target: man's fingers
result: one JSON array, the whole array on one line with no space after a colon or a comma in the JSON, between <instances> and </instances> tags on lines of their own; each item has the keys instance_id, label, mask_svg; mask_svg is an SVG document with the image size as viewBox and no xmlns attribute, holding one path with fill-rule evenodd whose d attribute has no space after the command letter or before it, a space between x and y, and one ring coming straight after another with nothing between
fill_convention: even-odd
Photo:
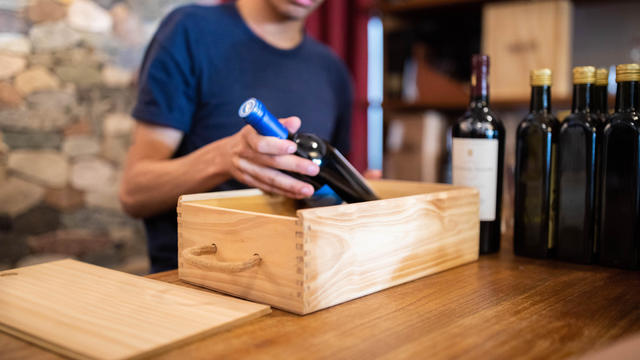
<instances>
[{"instance_id":1,"label":"man's fingers","mask_svg":"<svg viewBox=\"0 0 640 360\"><path fill-rule=\"evenodd\" d=\"M277 170L270 168L258 165L252 162L242 158L238 158L236 165L241 171L249 175L256 180L269 186L269 188L274 188L281 191L291 193L296 198L304 198L312 195L314 190L310 184L297 180Z\"/></svg>"},{"instance_id":2,"label":"man's fingers","mask_svg":"<svg viewBox=\"0 0 640 360\"><path fill-rule=\"evenodd\" d=\"M239 157L234 159L234 165L239 170L236 175L237 179L251 186L257 187L267 191L295 198L304 198L312 195L314 190L310 184L298 180L279 171L278 169L314 176L318 174L320 168L311 161L292 155L296 150L296 144L291 141L268 136L262 136L249 126L245 126L241 131L245 142L248 146L238 152ZM294 132L299 129L301 122L298 117L279 119L290 132Z\"/></svg>"},{"instance_id":3,"label":"man's fingers","mask_svg":"<svg viewBox=\"0 0 640 360\"><path fill-rule=\"evenodd\" d=\"M291 154L295 152L297 147L295 143L289 140L277 139L279 138L268 136L260 136L254 129L247 125L243 130L245 139L251 148L255 151L263 154L276 155L280 155ZM286 118L280 119L281 123L288 129L290 133L294 133L300 128L301 122L300 118L293 116Z\"/></svg>"},{"instance_id":4,"label":"man's fingers","mask_svg":"<svg viewBox=\"0 0 640 360\"><path fill-rule=\"evenodd\" d=\"M299 117L295 116L279 119L282 124L288 129L290 133L294 133L297 132L301 125L301 121Z\"/></svg>"},{"instance_id":5,"label":"man's fingers","mask_svg":"<svg viewBox=\"0 0 640 360\"><path fill-rule=\"evenodd\" d=\"M296 144L289 140L284 140L270 136L261 136L256 131L249 127L248 129L243 129L243 135L247 143L252 150L258 153L274 155L280 155L291 154L296 151Z\"/></svg>"},{"instance_id":6,"label":"man's fingers","mask_svg":"<svg viewBox=\"0 0 640 360\"><path fill-rule=\"evenodd\" d=\"M363 177L366 179L373 180L377 180L382 179L382 174L383 176L382 170L376 169L368 169L363 173Z\"/></svg>"},{"instance_id":7,"label":"man's fingers","mask_svg":"<svg viewBox=\"0 0 640 360\"><path fill-rule=\"evenodd\" d=\"M242 182L252 187L260 189L266 193L275 194L285 196L291 198L296 198L299 196L296 194L288 191L284 191L268 184L262 182L258 180L252 176L247 173L243 173L243 180Z\"/></svg>"},{"instance_id":8,"label":"man's fingers","mask_svg":"<svg viewBox=\"0 0 640 360\"><path fill-rule=\"evenodd\" d=\"M316 176L320 170L318 165L307 159L294 155L279 155L279 156L259 154L253 154L250 158L253 162L273 168L289 171L311 176Z\"/></svg>"}]
</instances>

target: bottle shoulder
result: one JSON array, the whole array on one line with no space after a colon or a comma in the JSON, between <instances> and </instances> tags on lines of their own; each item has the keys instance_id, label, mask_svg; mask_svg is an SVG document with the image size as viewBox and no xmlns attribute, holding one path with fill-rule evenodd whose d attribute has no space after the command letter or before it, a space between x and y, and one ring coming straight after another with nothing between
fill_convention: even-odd
<instances>
[{"instance_id":1,"label":"bottle shoulder","mask_svg":"<svg viewBox=\"0 0 640 360\"><path fill-rule=\"evenodd\" d=\"M518 128L518 132L531 129L539 129L544 132L554 132L559 129L560 123L555 116L550 113L537 112L533 113L529 113L519 124Z\"/></svg>"},{"instance_id":2,"label":"bottle shoulder","mask_svg":"<svg viewBox=\"0 0 640 360\"><path fill-rule=\"evenodd\" d=\"M611 114L607 119L608 122L611 122L622 121L634 123L636 125L640 125L640 113L638 112L618 112Z\"/></svg>"},{"instance_id":3,"label":"bottle shoulder","mask_svg":"<svg viewBox=\"0 0 640 360\"><path fill-rule=\"evenodd\" d=\"M329 144L316 135L308 133L296 133L288 138L297 144L297 148L296 153L297 155L310 160L320 166L323 164L323 159L331 148Z\"/></svg>"},{"instance_id":4,"label":"bottle shoulder","mask_svg":"<svg viewBox=\"0 0 640 360\"><path fill-rule=\"evenodd\" d=\"M560 132L563 132L567 129L571 128L580 127L592 132L596 132L599 125L600 120L596 113L589 112L576 112L578 113L573 113L567 116L562 123L560 128Z\"/></svg>"},{"instance_id":5,"label":"bottle shoulder","mask_svg":"<svg viewBox=\"0 0 640 360\"><path fill-rule=\"evenodd\" d=\"M490 108L485 106L486 107L478 107L472 106L467 109L464 114L460 117L459 121L466 120L486 121L491 122L500 122L499 116Z\"/></svg>"},{"instance_id":6,"label":"bottle shoulder","mask_svg":"<svg viewBox=\"0 0 640 360\"><path fill-rule=\"evenodd\" d=\"M608 117L604 127L604 133L607 134L615 129L628 129L634 131L634 130L640 135L640 113L634 112L623 112L621 113L615 113Z\"/></svg>"},{"instance_id":7,"label":"bottle shoulder","mask_svg":"<svg viewBox=\"0 0 640 360\"><path fill-rule=\"evenodd\" d=\"M452 130L453 136L487 138L504 138L505 129L503 124L498 116L493 111L486 107L482 108L469 108L458 120Z\"/></svg>"}]
</instances>

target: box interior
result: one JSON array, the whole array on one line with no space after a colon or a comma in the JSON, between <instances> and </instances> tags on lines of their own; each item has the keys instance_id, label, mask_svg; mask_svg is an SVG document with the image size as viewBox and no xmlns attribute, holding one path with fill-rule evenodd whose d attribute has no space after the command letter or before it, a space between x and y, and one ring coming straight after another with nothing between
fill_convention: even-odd
<instances>
[{"instance_id":1,"label":"box interior","mask_svg":"<svg viewBox=\"0 0 640 360\"><path fill-rule=\"evenodd\" d=\"M226 192L212 193L211 198L184 201L201 205L244 211L256 212L273 215L292 217L296 217L296 211L307 207L303 202L280 196L262 194L249 190L237 191L238 196L228 197L230 196L216 197L215 194L221 194ZM379 180L368 182L380 199L387 199L451 190L457 188L448 184L420 183L404 181L386 180Z\"/></svg>"},{"instance_id":2,"label":"box interior","mask_svg":"<svg viewBox=\"0 0 640 360\"><path fill-rule=\"evenodd\" d=\"M222 198L190 201L190 203L197 203L197 204L236 210L256 212L282 216L296 217L296 211L300 208L296 200L287 198L282 196L277 196L264 194L262 195L256 195L240 197Z\"/></svg>"}]
</instances>

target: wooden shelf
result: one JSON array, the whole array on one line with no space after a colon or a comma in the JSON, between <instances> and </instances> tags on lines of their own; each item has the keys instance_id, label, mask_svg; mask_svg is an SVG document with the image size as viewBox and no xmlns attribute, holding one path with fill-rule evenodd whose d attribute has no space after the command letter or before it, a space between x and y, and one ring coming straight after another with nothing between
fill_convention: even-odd
<instances>
[{"instance_id":1,"label":"wooden shelf","mask_svg":"<svg viewBox=\"0 0 640 360\"><path fill-rule=\"evenodd\" d=\"M529 108L530 104L530 99L528 96L527 98L517 99L497 99L491 101L491 106L500 109ZM560 108L565 108L571 106L571 97L553 97L551 101L552 106L552 110L554 111Z\"/></svg>"},{"instance_id":2,"label":"wooden shelf","mask_svg":"<svg viewBox=\"0 0 640 360\"><path fill-rule=\"evenodd\" d=\"M402 0L390 1L380 1L379 8L383 13L399 13L425 9L449 6L460 5L480 4L486 2L486 0Z\"/></svg>"},{"instance_id":3,"label":"wooden shelf","mask_svg":"<svg viewBox=\"0 0 640 360\"><path fill-rule=\"evenodd\" d=\"M379 0L378 3L377 8L384 13L405 13L415 11L453 6L477 5L489 2L509 1L507 0ZM593 3L602 2L602 0L574 0L574 2L583 3ZM629 3L637 0L617 0L618 3Z\"/></svg>"},{"instance_id":4,"label":"wooden shelf","mask_svg":"<svg viewBox=\"0 0 640 360\"><path fill-rule=\"evenodd\" d=\"M399 100L385 100L383 103L383 110L394 113L426 111L430 109L444 111L465 110L470 102L465 98L463 99L452 99L449 101L443 102L421 101L410 103ZM522 98L524 99L491 100L491 107L498 109L506 109L529 108L530 98ZM553 109L570 108L571 104L571 97L552 98L552 103ZM610 99L610 107L613 104Z\"/></svg>"},{"instance_id":5,"label":"wooden shelf","mask_svg":"<svg viewBox=\"0 0 640 360\"><path fill-rule=\"evenodd\" d=\"M411 103L400 100L386 100L382 103L384 111L397 112L413 112L422 111L430 109L447 111L448 110L464 110L468 105L468 99L452 99L449 101L443 102L423 101L413 102Z\"/></svg>"}]
</instances>

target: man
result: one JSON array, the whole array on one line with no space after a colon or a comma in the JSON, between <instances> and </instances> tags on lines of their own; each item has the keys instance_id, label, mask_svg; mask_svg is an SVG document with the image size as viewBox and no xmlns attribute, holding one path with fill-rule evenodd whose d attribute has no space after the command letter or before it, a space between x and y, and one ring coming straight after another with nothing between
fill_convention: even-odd
<instances>
[{"instance_id":1,"label":"man","mask_svg":"<svg viewBox=\"0 0 640 360\"><path fill-rule=\"evenodd\" d=\"M178 197L183 194L233 189L249 186L294 198L309 197L314 187L275 170L282 169L315 176L320 169L311 161L292 155L297 146L293 142L259 135L236 116L239 105L250 96L263 101L269 109L293 133L302 125L303 130L327 139L342 152L348 151L352 91L346 68L328 49L304 34L304 20L323 0L239 0L235 3L211 7L192 5L177 9L164 19L147 50L140 74L139 98L132 115L138 120L126 163L120 194L120 200L126 212L135 217L144 218L153 273L177 267L177 229L175 208Z\"/></svg>"}]
</instances>

